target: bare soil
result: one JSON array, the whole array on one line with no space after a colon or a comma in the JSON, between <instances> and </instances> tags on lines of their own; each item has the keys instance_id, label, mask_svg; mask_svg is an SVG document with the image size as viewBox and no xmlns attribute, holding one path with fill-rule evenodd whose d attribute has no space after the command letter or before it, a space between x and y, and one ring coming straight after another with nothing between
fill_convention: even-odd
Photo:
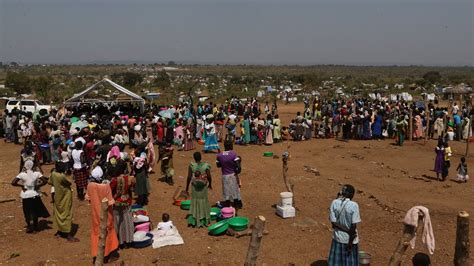
<instances>
[{"instance_id":1,"label":"bare soil","mask_svg":"<svg viewBox=\"0 0 474 266\"><path fill-rule=\"evenodd\" d=\"M456 214L463 209L474 214L472 182L460 184L451 180L437 182L433 171L436 141L407 141L404 147L393 146L393 140L375 141L344 141L315 139L305 142L279 143L272 146L236 146L235 151L243 157L242 192L244 207L238 214L252 219L259 214L267 218L266 228L269 232L262 241L258 264L281 265L292 263L299 265L324 265L331 245L331 234L328 219L328 208L342 184L350 183L356 187L357 193L354 199L360 206L362 221L359 227L360 249L372 255L372 265L386 265L403 230L402 220L407 210L416 205L423 205L429 208L436 241L436 250L432 258L433 265L451 265L454 254L456 223ZM0 142L0 199L17 198L14 202L0 203L0 264L23 265L84 265L91 264L89 232L91 224L88 202L74 201L74 223L78 225L76 237L80 238L80 243L68 243L65 239L55 239L51 219L42 221L43 231L30 235L25 233L19 190L8 183L18 172L20 146ZM152 191L148 208L155 226L159 221L163 212L168 212L185 241L185 245L161 248L129 249L120 251L121 258L117 265L122 262L126 265L175 264L188 264L243 265L250 238L244 237L238 239L228 236L210 237L205 229L187 228L185 218L186 212L173 205L171 197L177 185L185 186L186 166L192 159L192 151L186 152L176 152L174 158L176 185L172 187L158 181L159 175L155 174L150 177ZM289 146L291 157L289 164L289 175L295 186L295 204L299 211L295 218L283 219L275 215L274 205L279 201L279 193L284 191L281 158L263 158L263 152L271 151L280 156ZM465 150L465 143L450 142L454 152L450 174L452 180L456 174L455 169ZM221 195L220 170L213 166L214 190L209 193L210 202L218 201ZM301 107L300 105L280 106L280 115L286 124ZM418 238L416 248L408 250L403 265L410 265L411 257L417 252L427 252ZM215 154L204 154L204 160L214 165ZM304 166L319 169L319 176L304 170ZM51 197L43 197L44 202L52 214ZM468 155L468 165L472 168L473 152ZM470 230L470 238L474 240L474 230ZM49 186L42 189L49 194ZM49 166L45 172L49 174Z\"/></svg>"}]
</instances>

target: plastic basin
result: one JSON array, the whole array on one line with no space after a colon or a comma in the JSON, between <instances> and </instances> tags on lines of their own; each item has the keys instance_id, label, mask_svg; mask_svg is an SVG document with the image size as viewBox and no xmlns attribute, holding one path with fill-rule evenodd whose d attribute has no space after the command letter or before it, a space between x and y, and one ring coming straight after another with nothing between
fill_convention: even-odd
<instances>
[{"instance_id":1,"label":"plastic basin","mask_svg":"<svg viewBox=\"0 0 474 266\"><path fill-rule=\"evenodd\" d=\"M136 248L143 248L147 247L151 245L153 241L153 235L148 233L147 235L146 233L147 238L146 240L140 241L134 241L132 244L133 247Z\"/></svg>"},{"instance_id":2,"label":"plastic basin","mask_svg":"<svg viewBox=\"0 0 474 266\"><path fill-rule=\"evenodd\" d=\"M263 155L265 157L273 157L273 152L264 152Z\"/></svg>"},{"instance_id":3,"label":"plastic basin","mask_svg":"<svg viewBox=\"0 0 474 266\"><path fill-rule=\"evenodd\" d=\"M220 215L221 211L220 209L216 207L212 207L210 213L211 218L212 220L216 220L219 215Z\"/></svg>"},{"instance_id":4,"label":"plastic basin","mask_svg":"<svg viewBox=\"0 0 474 266\"><path fill-rule=\"evenodd\" d=\"M181 206L180 204L181 209L185 210L189 210L191 205L191 200L184 200L186 201L181 201Z\"/></svg>"},{"instance_id":5,"label":"plastic basin","mask_svg":"<svg viewBox=\"0 0 474 266\"><path fill-rule=\"evenodd\" d=\"M246 229L247 229L249 223L249 219L245 217L235 217L231 218L227 221L229 225L233 230L238 231L242 231Z\"/></svg>"},{"instance_id":6,"label":"plastic basin","mask_svg":"<svg viewBox=\"0 0 474 266\"><path fill-rule=\"evenodd\" d=\"M187 220L188 225L194 225L196 224L196 220L192 215L188 215Z\"/></svg>"},{"instance_id":7,"label":"plastic basin","mask_svg":"<svg viewBox=\"0 0 474 266\"><path fill-rule=\"evenodd\" d=\"M222 234L227 231L228 227L229 229L229 223L228 225L227 220L225 220L216 223L208 227L208 230L211 235L218 235Z\"/></svg>"}]
</instances>

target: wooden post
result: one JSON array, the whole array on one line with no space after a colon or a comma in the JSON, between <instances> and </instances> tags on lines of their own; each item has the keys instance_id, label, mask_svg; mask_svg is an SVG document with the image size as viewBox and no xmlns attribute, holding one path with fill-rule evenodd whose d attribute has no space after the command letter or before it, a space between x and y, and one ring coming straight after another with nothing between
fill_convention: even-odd
<instances>
[{"instance_id":1,"label":"wooden post","mask_svg":"<svg viewBox=\"0 0 474 266\"><path fill-rule=\"evenodd\" d=\"M426 125L425 140L426 142L429 138L430 128L430 110L427 109L429 108L425 108L426 114Z\"/></svg>"},{"instance_id":2,"label":"wooden post","mask_svg":"<svg viewBox=\"0 0 474 266\"><path fill-rule=\"evenodd\" d=\"M420 215L418 221L418 225L416 229L414 226L404 224L404 229L403 234L399 241L397 246L391 257L390 256L389 266L400 266L404 255L406 251L410 244L410 242L416 235L418 231L418 235L421 235L422 230L423 226L423 216Z\"/></svg>"},{"instance_id":3,"label":"wooden post","mask_svg":"<svg viewBox=\"0 0 474 266\"><path fill-rule=\"evenodd\" d=\"M254 227L248 249L246 259L244 265L247 266L255 266L262 238L264 234L265 224L266 219L262 216L257 216L255 220L253 227Z\"/></svg>"},{"instance_id":4,"label":"wooden post","mask_svg":"<svg viewBox=\"0 0 474 266\"><path fill-rule=\"evenodd\" d=\"M99 234L98 251L97 256L95 262L95 266L102 266L104 263L105 243L107 235L107 230L108 208L108 198L103 198L101 204L100 222L99 229Z\"/></svg>"},{"instance_id":5,"label":"wooden post","mask_svg":"<svg viewBox=\"0 0 474 266\"><path fill-rule=\"evenodd\" d=\"M465 157L469 156L468 155L469 150L470 136L471 138L472 125L473 121L472 120L474 117L474 115L471 115L470 118L470 120L468 124L468 133L466 142L466 146Z\"/></svg>"},{"instance_id":6,"label":"wooden post","mask_svg":"<svg viewBox=\"0 0 474 266\"><path fill-rule=\"evenodd\" d=\"M288 166L289 154L290 153L286 152L282 154L283 168L283 177L286 188L288 192L293 192L292 187L289 181L287 174L288 170Z\"/></svg>"},{"instance_id":7,"label":"wooden post","mask_svg":"<svg viewBox=\"0 0 474 266\"><path fill-rule=\"evenodd\" d=\"M470 257L469 228L469 215L466 211L462 211L458 214L457 219L456 242L455 246L454 263L455 266L467 266L472 265L470 262Z\"/></svg>"},{"instance_id":8,"label":"wooden post","mask_svg":"<svg viewBox=\"0 0 474 266\"><path fill-rule=\"evenodd\" d=\"M413 111L410 107L409 118L409 140L412 141L413 139Z\"/></svg>"}]
</instances>

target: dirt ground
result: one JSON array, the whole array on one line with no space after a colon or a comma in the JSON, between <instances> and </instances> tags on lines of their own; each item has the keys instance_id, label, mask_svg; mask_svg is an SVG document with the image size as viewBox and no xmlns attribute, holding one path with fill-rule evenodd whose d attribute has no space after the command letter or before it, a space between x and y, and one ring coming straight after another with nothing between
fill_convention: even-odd
<instances>
[{"instance_id":1,"label":"dirt ground","mask_svg":"<svg viewBox=\"0 0 474 266\"><path fill-rule=\"evenodd\" d=\"M328 207L343 183L353 184L358 192L353 200L359 203L362 221L359 227L360 249L372 254L372 265L385 265L394 249L402 232L401 221L409 208L416 205L423 205L429 208L436 241L436 249L432 259L433 265L452 265L454 250L457 213L462 209L474 214L472 181L466 184L459 184L451 180L440 182L434 180L435 140L427 141L407 142L404 147L392 146L393 140L375 141L342 141L314 139L310 141L296 143L290 142L289 176L295 185L295 204L299 210L295 218L283 219L277 216L272 206L278 202L280 192L284 191L281 159L262 157L263 152L271 151L280 156L287 148L287 142L269 146L236 146L235 151L243 157L242 194L244 207L238 214L252 219L259 214L266 217L269 234L263 237L258 260L259 265L284 265L290 263L298 265L325 265L331 242L328 218ZM62 239L55 239L51 218L43 223L45 230L28 236L25 232L19 189L8 184L18 171L20 146L2 143L0 145L0 198L17 198L14 202L0 203L0 264L19 265L83 265L91 263L89 232L91 224L88 202L74 201L74 223L78 225L77 236L81 241L77 243L69 243ZM192 151L175 153L174 159L176 185L172 187L158 181L158 173L150 177L152 192L148 208L154 225L158 223L163 212L168 212L185 241L185 245L160 248L130 249L120 251L121 259L125 265L149 265L155 262L165 265L205 264L224 265L243 265L250 238L244 237L238 239L227 236L212 237L207 234L207 230L188 228L185 220L186 212L172 205L172 194L178 185L185 186L185 177L188 163L192 160ZM451 179L455 177L455 169L465 149L465 143L450 142L454 152L450 174ZM219 169L213 166L214 190L209 193L210 202L217 202L222 194ZM298 105L280 106L280 115L286 124L302 106ZM427 252L418 238L416 248L408 250L403 265L408 265L415 252ZM320 177L305 171L304 166L316 167L320 172ZM214 166L215 154L205 154L202 158ZM468 157L468 165L472 168L474 145ZM43 199L51 213L52 209L49 197ZM49 194L49 186L42 189ZM474 240L474 229L469 237Z\"/></svg>"}]
</instances>

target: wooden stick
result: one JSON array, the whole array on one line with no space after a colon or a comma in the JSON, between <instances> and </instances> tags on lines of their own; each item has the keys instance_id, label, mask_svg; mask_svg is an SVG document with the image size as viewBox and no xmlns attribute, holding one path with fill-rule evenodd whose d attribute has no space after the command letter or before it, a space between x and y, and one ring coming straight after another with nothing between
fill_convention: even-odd
<instances>
[{"instance_id":1,"label":"wooden stick","mask_svg":"<svg viewBox=\"0 0 474 266\"><path fill-rule=\"evenodd\" d=\"M399 241L397 246L389 261L389 266L400 266L405 252L410 244L409 242L416 236L417 232L421 235L421 229L423 226L423 216L420 215L418 220L418 224L417 229L413 226L405 224L403 234Z\"/></svg>"},{"instance_id":2,"label":"wooden stick","mask_svg":"<svg viewBox=\"0 0 474 266\"><path fill-rule=\"evenodd\" d=\"M468 156L469 148L470 138L472 129L472 125L473 121L472 120L474 117L474 115L471 115L470 118L470 120L468 124L468 131L466 147L465 156L466 157Z\"/></svg>"},{"instance_id":3,"label":"wooden stick","mask_svg":"<svg viewBox=\"0 0 474 266\"><path fill-rule=\"evenodd\" d=\"M6 199L0 199L0 203L3 203L15 201L17 200L14 198L10 198Z\"/></svg>"},{"instance_id":4,"label":"wooden stick","mask_svg":"<svg viewBox=\"0 0 474 266\"><path fill-rule=\"evenodd\" d=\"M430 127L430 110L428 110L428 106L427 104L425 109L426 113L426 127L425 138L425 142L429 139Z\"/></svg>"},{"instance_id":5,"label":"wooden stick","mask_svg":"<svg viewBox=\"0 0 474 266\"><path fill-rule=\"evenodd\" d=\"M413 139L413 111L410 107L409 118L409 140L412 141Z\"/></svg>"},{"instance_id":6,"label":"wooden stick","mask_svg":"<svg viewBox=\"0 0 474 266\"><path fill-rule=\"evenodd\" d=\"M173 200L175 201L178 197L182 191L182 187L180 186L178 186L175 191L172 197Z\"/></svg>"},{"instance_id":7,"label":"wooden stick","mask_svg":"<svg viewBox=\"0 0 474 266\"><path fill-rule=\"evenodd\" d=\"M95 263L95 266L102 266L104 263L105 243L107 235L107 231L108 209L108 200L109 199L105 198L101 200L101 210L100 217L99 234L98 251Z\"/></svg>"},{"instance_id":8,"label":"wooden stick","mask_svg":"<svg viewBox=\"0 0 474 266\"><path fill-rule=\"evenodd\" d=\"M454 263L455 266L467 266L472 265L470 262L470 254L469 231L469 215L466 211L462 211L458 214L457 219L456 242L455 246Z\"/></svg>"},{"instance_id":9,"label":"wooden stick","mask_svg":"<svg viewBox=\"0 0 474 266\"><path fill-rule=\"evenodd\" d=\"M252 229L248 229L244 231L236 231L231 228L230 228L226 231L226 235L231 236L238 238L246 236L251 236L253 231ZM270 233L266 230L264 230L263 235L267 235Z\"/></svg>"},{"instance_id":10,"label":"wooden stick","mask_svg":"<svg viewBox=\"0 0 474 266\"><path fill-rule=\"evenodd\" d=\"M265 227L265 222L266 220L264 216L259 216L255 218L254 227L248 249L246 259L244 265L247 266L255 266L258 255L259 250Z\"/></svg>"},{"instance_id":11,"label":"wooden stick","mask_svg":"<svg viewBox=\"0 0 474 266\"><path fill-rule=\"evenodd\" d=\"M287 175L288 169L288 167L289 153L285 152L282 157L283 167L283 177L286 188L288 192L292 192L292 188Z\"/></svg>"}]
</instances>

